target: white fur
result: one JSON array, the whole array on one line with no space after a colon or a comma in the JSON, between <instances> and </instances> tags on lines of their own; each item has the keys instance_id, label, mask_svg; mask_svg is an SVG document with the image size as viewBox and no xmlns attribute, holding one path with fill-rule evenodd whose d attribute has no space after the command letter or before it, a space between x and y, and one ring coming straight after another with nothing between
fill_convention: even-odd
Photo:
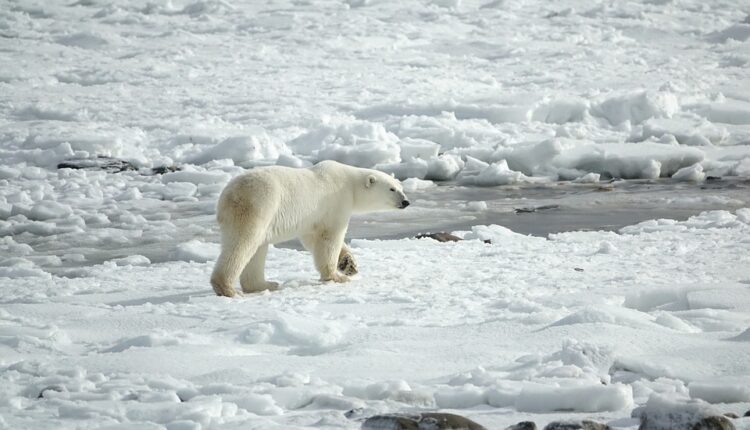
<instances>
[{"instance_id":1,"label":"white fur","mask_svg":"<svg viewBox=\"0 0 750 430\"><path fill-rule=\"evenodd\" d=\"M293 168L278 166L256 168L231 180L220 195L217 210L217 218L222 236L222 249L211 278L211 284L218 295L235 296L234 283L239 276L243 292L252 292L275 288L278 284L265 280L264 267L268 245L296 238L313 254L316 267L324 281L346 282L349 278L337 271L337 262L345 255L351 256L343 243L351 214L400 208L407 199L399 181L388 175L378 171L353 167L333 161L325 161L309 168Z\"/></svg>"}]
</instances>

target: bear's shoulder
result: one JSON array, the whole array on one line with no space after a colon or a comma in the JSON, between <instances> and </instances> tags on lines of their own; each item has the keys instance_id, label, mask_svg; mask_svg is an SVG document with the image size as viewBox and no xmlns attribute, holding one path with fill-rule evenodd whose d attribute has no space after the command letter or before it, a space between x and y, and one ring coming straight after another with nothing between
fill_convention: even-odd
<instances>
[{"instance_id":1,"label":"bear's shoulder","mask_svg":"<svg viewBox=\"0 0 750 430\"><path fill-rule=\"evenodd\" d=\"M339 171L347 169L352 167L333 160L325 160L318 163L311 167L311 170L324 171L334 170Z\"/></svg>"}]
</instances>

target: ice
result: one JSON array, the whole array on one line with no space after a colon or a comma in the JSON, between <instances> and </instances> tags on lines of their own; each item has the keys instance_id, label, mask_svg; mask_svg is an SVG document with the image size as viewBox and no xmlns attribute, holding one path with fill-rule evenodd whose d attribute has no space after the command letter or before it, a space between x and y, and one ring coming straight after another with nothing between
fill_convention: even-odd
<instances>
[{"instance_id":1,"label":"ice","mask_svg":"<svg viewBox=\"0 0 750 430\"><path fill-rule=\"evenodd\" d=\"M704 180L706 176L703 170L703 167L699 164L694 164L694 165L682 168L675 172L672 176L673 179L682 181L686 181L699 182Z\"/></svg>"},{"instance_id":2,"label":"ice","mask_svg":"<svg viewBox=\"0 0 750 430\"><path fill-rule=\"evenodd\" d=\"M324 353L339 346L344 340L344 330L336 323L318 322L292 315L285 315L279 318L253 324L243 330L239 337L244 342L253 344L258 343L270 343L275 345L292 346L290 353L301 355L315 355Z\"/></svg>"},{"instance_id":3,"label":"ice","mask_svg":"<svg viewBox=\"0 0 750 430\"><path fill-rule=\"evenodd\" d=\"M610 96L592 106L592 114L606 119L613 125L619 125L626 122L633 124L638 124L643 122L648 119L656 117L662 117L671 118L679 109L679 102L674 94L666 92L646 92L644 91Z\"/></svg>"},{"instance_id":4,"label":"ice","mask_svg":"<svg viewBox=\"0 0 750 430\"><path fill-rule=\"evenodd\" d=\"M300 136L289 142L289 146L297 153L311 156L318 160L332 159L344 163L361 167L372 167L378 164L398 163L401 159L397 136L385 130L382 125L363 121L357 121L345 119L338 125L324 125L316 130Z\"/></svg>"},{"instance_id":5,"label":"ice","mask_svg":"<svg viewBox=\"0 0 750 430\"><path fill-rule=\"evenodd\" d=\"M750 124L750 103L745 101L735 100L727 100L722 102L716 102L703 105L699 105L694 108L695 111L709 120L720 123L744 125ZM750 24L746 26L750 29Z\"/></svg>"},{"instance_id":6,"label":"ice","mask_svg":"<svg viewBox=\"0 0 750 430\"><path fill-rule=\"evenodd\" d=\"M194 238L193 240L179 244L172 253L172 258L179 261L196 262L202 263L209 261L213 261L219 256L219 246L214 243L206 243Z\"/></svg>"},{"instance_id":7,"label":"ice","mask_svg":"<svg viewBox=\"0 0 750 430\"><path fill-rule=\"evenodd\" d=\"M394 2L381 0L240 2L206 0L121 2L73 1L67 2L0 2L0 291L0 428L358 428L369 415L449 408L494 429L533 419L540 428L552 421L593 419L616 428L634 428L644 408L668 428L688 410L747 411L750 293L749 253L750 101L747 10L741 2L530 2L515 0ZM229 300L214 297L207 280L220 250L214 205L224 185L233 177L258 166L307 167L326 158L382 170L400 178L412 204L407 210L353 217L347 236L361 272L345 285L319 283L312 257L295 241L270 248L266 274L280 289ZM424 232L453 232L464 240L446 243L412 238ZM736 419L736 428L748 428L747 419ZM82 169L57 167L82 162Z\"/></svg>"},{"instance_id":8,"label":"ice","mask_svg":"<svg viewBox=\"0 0 750 430\"><path fill-rule=\"evenodd\" d=\"M743 42L750 39L750 23L744 22L740 23L734 24L723 30L713 33L709 35L709 40L716 43L726 43L730 41L734 41Z\"/></svg>"},{"instance_id":9,"label":"ice","mask_svg":"<svg viewBox=\"0 0 750 430\"><path fill-rule=\"evenodd\" d=\"M422 180L417 178L412 177L403 181L402 185L405 192L409 192L427 189L436 186L433 181L426 180Z\"/></svg>"},{"instance_id":10,"label":"ice","mask_svg":"<svg viewBox=\"0 0 750 430\"><path fill-rule=\"evenodd\" d=\"M178 171L174 172L170 172L162 175L162 183L183 182L189 182L197 185L206 184L218 184L225 185L231 177L229 174L222 172L216 172L210 171L206 172L194 171Z\"/></svg>"},{"instance_id":11,"label":"ice","mask_svg":"<svg viewBox=\"0 0 750 430\"><path fill-rule=\"evenodd\" d=\"M688 385L690 397L694 399L700 399L710 403L729 403L750 402L750 390L746 379L742 378L738 378L738 380L732 381L725 380L711 381L695 381Z\"/></svg>"},{"instance_id":12,"label":"ice","mask_svg":"<svg viewBox=\"0 0 750 430\"><path fill-rule=\"evenodd\" d=\"M461 170L465 164L463 160L457 156L443 155L445 156L433 157L428 160L428 168L424 179L427 179L437 181L445 181L453 179ZM748 175L750 175L750 166L748 169Z\"/></svg>"},{"instance_id":13,"label":"ice","mask_svg":"<svg viewBox=\"0 0 750 430\"><path fill-rule=\"evenodd\" d=\"M179 340L171 336L166 335L145 335L127 339L123 339L113 346L102 351L103 352L108 352L115 353L122 352L130 348L141 347L152 347L178 345Z\"/></svg>"},{"instance_id":14,"label":"ice","mask_svg":"<svg viewBox=\"0 0 750 430\"><path fill-rule=\"evenodd\" d=\"M540 387L527 388L521 391L515 405L519 411L534 412L549 412L565 410L572 411L591 412L614 411L632 407L633 403L631 387L621 384L606 385L596 385L570 388Z\"/></svg>"},{"instance_id":15,"label":"ice","mask_svg":"<svg viewBox=\"0 0 750 430\"><path fill-rule=\"evenodd\" d=\"M79 32L71 34L57 37L56 42L66 46L88 49L95 49L103 47L111 43L106 38L92 32Z\"/></svg>"},{"instance_id":16,"label":"ice","mask_svg":"<svg viewBox=\"0 0 750 430\"><path fill-rule=\"evenodd\" d=\"M424 139L416 139L407 137L400 142L400 156L402 160L409 160L413 158L428 160L433 157L437 157L440 147L440 145L434 142Z\"/></svg>"},{"instance_id":17,"label":"ice","mask_svg":"<svg viewBox=\"0 0 750 430\"><path fill-rule=\"evenodd\" d=\"M257 160L275 160L281 155L289 151L286 146L272 138L262 130L250 135L236 136L227 138L218 143L214 144L195 155L185 157L185 161L195 164L205 164L213 160L230 159L236 164L248 163Z\"/></svg>"},{"instance_id":18,"label":"ice","mask_svg":"<svg viewBox=\"0 0 750 430\"><path fill-rule=\"evenodd\" d=\"M601 306L594 308L586 308L565 317L553 323L552 326L561 326L577 324L602 323L635 327L647 327L651 325L651 319L650 315L626 309L620 308Z\"/></svg>"}]
</instances>

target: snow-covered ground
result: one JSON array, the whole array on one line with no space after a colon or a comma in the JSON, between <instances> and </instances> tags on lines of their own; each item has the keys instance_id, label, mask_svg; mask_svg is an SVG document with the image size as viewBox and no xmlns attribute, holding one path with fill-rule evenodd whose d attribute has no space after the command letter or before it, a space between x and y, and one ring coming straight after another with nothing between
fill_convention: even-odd
<instances>
[{"instance_id":1,"label":"snow-covered ground","mask_svg":"<svg viewBox=\"0 0 750 430\"><path fill-rule=\"evenodd\" d=\"M213 297L206 280L212 264L180 261L151 264L139 257L79 268L73 278L44 275L21 277L24 264L5 260L0 328L0 415L8 428L66 428L84 424L92 427L120 423L145 429L148 422L175 428L358 428L361 419L376 413L425 408L455 410L493 429L531 418L539 424L555 419L575 417L591 418L625 428L635 428L639 421L630 419L631 409L656 393L703 399L740 415L750 407L750 314L750 208L731 212L710 211L682 222L649 221L614 232L568 232L544 238L520 235L500 226L478 226L463 234L467 241L443 244L427 239L355 240L351 243L362 272L353 282L344 285L319 283L309 254L291 249L271 248L267 274L283 283L282 290L235 299ZM25 248L6 237L3 249L21 251ZM750 418L735 421L750 429Z\"/></svg>"},{"instance_id":2,"label":"snow-covered ground","mask_svg":"<svg viewBox=\"0 0 750 430\"><path fill-rule=\"evenodd\" d=\"M0 1L0 428L61 428L355 428L374 413L427 409L454 410L494 429L529 418L539 424L563 418L591 418L619 428L638 427L630 411L648 402L651 409L698 398L739 414L750 408L750 261L750 93L750 8L742 1L657 0L644 2L483 0L197 1ZM212 296L207 280L218 249L214 210L217 195L231 177L260 164L303 166L328 158L394 173L403 180L413 203L408 210L355 218L350 233L362 273L347 285L319 284L309 254L285 246L270 250L268 274L283 285L280 291L231 300ZM103 156L129 161L134 171L56 169L60 162L104 162ZM456 230L468 240L448 244L405 238L427 230ZM737 428L750 428L750 419L739 419Z\"/></svg>"}]
</instances>

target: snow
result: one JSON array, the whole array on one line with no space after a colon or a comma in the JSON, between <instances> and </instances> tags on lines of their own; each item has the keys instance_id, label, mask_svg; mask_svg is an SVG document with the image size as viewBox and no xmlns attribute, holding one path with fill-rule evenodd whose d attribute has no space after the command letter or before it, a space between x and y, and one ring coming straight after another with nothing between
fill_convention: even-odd
<instances>
[{"instance_id":1,"label":"snow","mask_svg":"<svg viewBox=\"0 0 750 430\"><path fill-rule=\"evenodd\" d=\"M408 2L378 0L237 2L192 0L116 2L0 1L0 325L0 428L358 428L370 415L449 409L496 429L533 418L541 428L550 421L592 419L620 428L636 428L641 411L668 427L675 418L747 409L750 342L750 198L750 95L747 10L742 2L551 2L451 0ZM412 204L407 210L353 218L350 243L361 273L345 285L319 283L310 255L294 243L269 249L267 274L281 289L231 300L214 297L207 281L220 248L214 205L226 182L247 169L267 165L306 167L328 158L383 171L400 178ZM448 231L465 240L447 243L409 238L422 231ZM56 167L71 160L81 162L81 169Z\"/></svg>"},{"instance_id":2,"label":"snow","mask_svg":"<svg viewBox=\"0 0 750 430\"><path fill-rule=\"evenodd\" d=\"M29 421L65 426L82 420L92 425L148 423L171 427L252 425L302 428L324 420L332 427L357 428L362 422L342 414L363 409L362 418L378 413L443 408L459 412L493 429L533 417L539 423L578 417L616 422L653 396L674 393L710 402L745 405L748 343L740 340L748 325L747 264L741 264L748 252L750 227L742 209L734 213L708 212L684 221L662 222L668 229L627 228L628 233L588 232L561 233L547 238L521 235L501 226L477 226L459 234L466 240L452 243L418 240L356 240L351 243L362 273L347 285L320 284L308 253L286 248L269 249L268 277L282 282L281 289L233 300L212 296L206 281L217 253L216 244L193 240L181 244L172 259L156 263L138 255L96 265L84 261L72 277L50 273L48 264L14 261L0 267L34 271L47 278L43 284L21 273L1 272L7 286L2 301L0 339L4 418L10 427L25 427ZM674 253L677 246L702 252ZM20 247L12 237L3 246Z\"/></svg>"},{"instance_id":3,"label":"snow","mask_svg":"<svg viewBox=\"0 0 750 430\"><path fill-rule=\"evenodd\" d=\"M614 411L632 407L632 391L630 387L622 384L607 385L596 385L581 387L551 388L529 388L521 391L515 405L519 411L534 412L551 412L565 410L584 412L591 412Z\"/></svg>"}]
</instances>

